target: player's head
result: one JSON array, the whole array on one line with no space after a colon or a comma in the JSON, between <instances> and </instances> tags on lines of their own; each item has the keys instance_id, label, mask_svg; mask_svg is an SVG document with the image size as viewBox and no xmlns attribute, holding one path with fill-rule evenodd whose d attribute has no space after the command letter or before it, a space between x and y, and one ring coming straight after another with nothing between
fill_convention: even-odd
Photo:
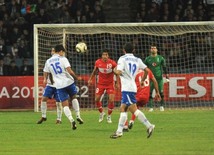
<instances>
[{"instance_id":1,"label":"player's head","mask_svg":"<svg viewBox=\"0 0 214 155\"><path fill-rule=\"evenodd\" d=\"M102 56L101 56L103 61L107 61L109 57L109 51L106 49L105 48L102 52Z\"/></svg>"},{"instance_id":2,"label":"player's head","mask_svg":"<svg viewBox=\"0 0 214 155\"><path fill-rule=\"evenodd\" d=\"M150 51L152 55L156 55L158 50L157 51L157 46L155 44L151 44L150 49Z\"/></svg>"},{"instance_id":3,"label":"player's head","mask_svg":"<svg viewBox=\"0 0 214 155\"><path fill-rule=\"evenodd\" d=\"M62 56L66 53L63 53L66 51L63 45L56 45L54 49L55 49L55 52Z\"/></svg>"},{"instance_id":4,"label":"player's head","mask_svg":"<svg viewBox=\"0 0 214 155\"><path fill-rule=\"evenodd\" d=\"M51 55L55 54L55 49L53 48L51 48Z\"/></svg>"},{"instance_id":5,"label":"player's head","mask_svg":"<svg viewBox=\"0 0 214 155\"><path fill-rule=\"evenodd\" d=\"M134 49L135 51L134 46L132 43L129 42L127 43L123 46L123 51L126 53L134 53Z\"/></svg>"}]
</instances>

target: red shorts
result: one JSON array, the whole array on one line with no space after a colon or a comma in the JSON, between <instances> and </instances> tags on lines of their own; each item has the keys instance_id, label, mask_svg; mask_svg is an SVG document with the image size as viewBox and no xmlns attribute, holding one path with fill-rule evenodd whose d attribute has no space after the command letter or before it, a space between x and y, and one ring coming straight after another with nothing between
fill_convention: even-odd
<instances>
[{"instance_id":1,"label":"red shorts","mask_svg":"<svg viewBox=\"0 0 214 155\"><path fill-rule=\"evenodd\" d=\"M97 87L96 90L96 95L101 95L105 93L110 94L114 94L115 92L113 87L111 88L112 87L107 88L101 87Z\"/></svg>"},{"instance_id":2,"label":"red shorts","mask_svg":"<svg viewBox=\"0 0 214 155\"><path fill-rule=\"evenodd\" d=\"M136 97L137 103L139 106L143 106L147 104L149 100L149 95L147 94L136 94Z\"/></svg>"}]
</instances>

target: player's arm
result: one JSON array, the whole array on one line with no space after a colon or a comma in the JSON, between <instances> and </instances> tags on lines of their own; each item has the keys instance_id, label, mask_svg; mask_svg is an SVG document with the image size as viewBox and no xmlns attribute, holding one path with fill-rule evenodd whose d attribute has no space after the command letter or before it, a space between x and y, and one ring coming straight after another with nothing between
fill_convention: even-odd
<instances>
[{"instance_id":1,"label":"player's arm","mask_svg":"<svg viewBox=\"0 0 214 155\"><path fill-rule=\"evenodd\" d=\"M123 74L123 71L125 67L124 65L125 63L123 59L121 58L120 57L117 63L117 65L113 70L114 74L119 77L120 76Z\"/></svg>"},{"instance_id":2,"label":"player's arm","mask_svg":"<svg viewBox=\"0 0 214 155\"><path fill-rule=\"evenodd\" d=\"M144 81L146 80L149 70L147 66L144 70L144 74L141 80L141 86L144 86Z\"/></svg>"},{"instance_id":3,"label":"player's arm","mask_svg":"<svg viewBox=\"0 0 214 155\"><path fill-rule=\"evenodd\" d=\"M98 68L95 66L92 72L88 81L88 85L91 85L92 81L95 76L97 72Z\"/></svg>"},{"instance_id":4,"label":"player's arm","mask_svg":"<svg viewBox=\"0 0 214 155\"><path fill-rule=\"evenodd\" d=\"M66 69L69 74L75 79L77 80L81 80L82 78L76 75L75 72L70 68L72 67L67 67Z\"/></svg>"},{"instance_id":5,"label":"player's arm","mask_svg":"<svg viewBox=\"0 0 214 155\"><path fill-rule=\"evenodd\" d=\"M122 76L122 71L121 70L117 70L117 67L115 67L113 71L116 76L119 77L121 74Z\"/></svg>"},{"instance_id":6,"label":"player's arm","mask_svg":"<svg viewBox=\"0 0 214 155\"><path fill-rule=\"evenodd\" d=\"M48 73L48 78L49 78L52 85L54 84L53 77L51 73Z\"/></svg>"},{"instance_id":7,"label":"player's arm","mask_svg":"<svg viewBox=\"0 0 214 155\"><path fill-rule=\"evenodd\" d=\"M118 89L119 89L119 82L120 78L119 75L115 75L116 78L114 78L115 80L115 88Z\"/></svg>"},{"instance_id":8,"label":"player's arm","mask_svg":"<svg viewBox=\"0 0 214 155\"><path fill-rule=\"evenodd\" d=\"M114 75L115 89L119 89L119 84L120 76L118 75ZM118 67L117 66L117 64L114 60L112 64L113 68L113 74L114 72L114 68Z\"/></svg>"},{"instance_id":9,"label":"player's arm","mask_svg":"<svg viewBox=\"0 0 214 155\"><path fill-rule=\"evenodd\" d=\"M47 60L43 69L43 83L46 85L48 82L48 76L50 72L48 67Z\"/></svg>"},{"instance_id":10,"label":"player's arm","mask_svg":"<svg viewBox=\"0 0 214 155\"><path fill-rule=\"evenodd\" d=\"M48 75L50 73L46 72L43 72L43 76L44 80L43 78L43 82L46 86L47 83Z\"/></svg>"}]
</instances>

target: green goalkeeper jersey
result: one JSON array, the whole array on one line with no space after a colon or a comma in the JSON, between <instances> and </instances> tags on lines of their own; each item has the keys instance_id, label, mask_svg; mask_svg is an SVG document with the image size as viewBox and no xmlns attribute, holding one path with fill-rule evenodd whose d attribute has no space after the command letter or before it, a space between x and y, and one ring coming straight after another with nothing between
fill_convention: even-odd
<instances>
[{"instance_id":1,"label":"green goalkeeper jersey","mask_svg":"<svg viewBox=\"0 0 214 155\"><path fill-rule=\"evenodd\" d=\"M156 55L155 57L151 56L146 57L145 62L145 63L147 66L152 72L157 80L161 80L163 77L163 70L165 70L166 66L166 62L164 58L160 55ZM166 72L165 74L167 74Z\"/></svg>"}]
</instances>

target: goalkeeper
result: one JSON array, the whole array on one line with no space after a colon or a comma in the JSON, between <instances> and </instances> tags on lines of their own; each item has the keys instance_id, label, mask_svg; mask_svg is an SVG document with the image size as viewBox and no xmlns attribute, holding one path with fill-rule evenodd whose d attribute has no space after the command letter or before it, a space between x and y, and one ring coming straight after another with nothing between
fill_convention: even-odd
<instances>
[{"instance_id":1,"label":"goalkeeper","mask_svg":"<svg viewBox=\"0 0 214 155\"><path fill-rule=\"evenodd\" d=\"M163 78L163 74L165 74L166 78L166 82L169 82L168 76L168 69L166 63L165 58L157 53L158 51L156 45L152 44L150 47L150 49L151 55L147 57L146 56L145 63L152 72L154 75L158 83L158 86L161 98L160 103L160 111L164 111L164 94L163 89L164 83ZM150 88L150 96L149 103L148 105L150 109L149 110L151 113L153 110L153 101L152 94L154 87L153 81L152 83L151 81Z\"/></svg>"}]
</instances>

